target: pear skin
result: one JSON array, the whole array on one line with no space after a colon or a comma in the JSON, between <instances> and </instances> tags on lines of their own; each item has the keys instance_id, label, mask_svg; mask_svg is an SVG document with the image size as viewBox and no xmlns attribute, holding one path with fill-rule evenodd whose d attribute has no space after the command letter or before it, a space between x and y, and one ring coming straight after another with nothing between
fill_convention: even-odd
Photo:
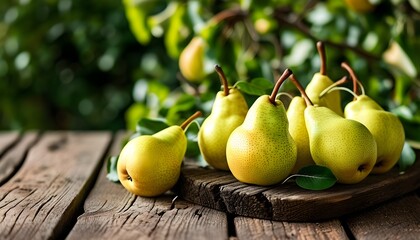
<instances>
[{"instance_id":1,"label":"pear skin","mask_svg":"<svg viewBox=\"0 0 420 240\"><path fill-rule=\"evenodd\" d=\"M181 53L179 59L179 67L182 74L185 78L187 80L194 83L201 83L206 75L204 64L204 60L205 52L207 45L203 38L196 36L191 41L184 49Z\"/></svg>"},{"instance_id":2,"label":"pear skin","mask_svg":"<svg viewBox=\"0 0 420 240\"><path fill-rule=\"evenodd\" d=\"M287 116L289 123L289 131L296 144L297 148L297 158L296 163L291 173L296 173L303 167L315 164L310 153L309 138L307 130L304 116L304 112L306 108L306 104L304 98L297 96L292 99L287 111Z\"/></svg>"},{"instance_id":3,"label":"pear skin","mask_svg":"<svg viewBox=\"0 0 420 240\"><path fill-rule=\"evenodd\" d=\"M242 182L264 186L271 185L278 183L287 177L291 172L295 164L297 156L297 148L295 143L288 130L288 122L285 109L283 103L277 100L273 105L268 95L262 95L253 104L249 110L243 123L233 131L228 140L226 151L227 161L230 169L235 178Z\"/></svg>"},{"instance_id":4,"label":"pear skin","mask_svg":"<svg viewBox=\"0 0 420 240\"><path fill-rule=\"evenodd\" d=\"M377 158L376 163L372 171L375 174L380 174L389 171L399 160L405 141L405 134L403 126L398 117L391 113L384 110L374 101L366 95L357 96L357 99L347 104L345 108L345 117L360 122L369 129L375 139L377 146Z\"/></svg>"},{"instance_id":5,"label":"pear skin","mask_svg":"<svg viewBox=\"0 0 420 240\"><path fill-rule=\"evenodd\" d=\"M187 147L187 139L185 135L184 130L192 120L193 120L202 114L197 112L189 118L180 126L172 126L162 130L153 135L142 135L132 139L122 149L119 156L117 166L118 177L123 186L130 192L136 195L146 197L152 197L160 195L171 189L176 183L180 175L181 166Z\"/></svg>"},{"instance_id":6,"label":"pear skin","mask_svg":"<svg viewBox=\"0 0 420 240\"><path fill-rule=\"evenodd\" d=\"M377 156L377 149L375 139L367 128L362 124L353 120L343 118L327 107L312 106L308 106L305 111L305 120L309 138L311 154L315 163L322 166L328 167L336 177L340 183L349 184L358 183L368 176L375 164Z\"/></svg>"},{"instance_id":7,"label":"pear skin","mask_svg":"<svg viewBox=\"0 0 420 240\"><path fill-rule=\"evenodd\" d=\"M226 157L226 147L229 136L238 126L242 124L248 111L248 106L243 96L239 90L231 87L227 96L223 91L218 92L212 108L211 114L206 118L202 124L198 134L198 142L201 153L207 163L216 169L223 170L229 170Z\"/></svg>"},{"instance_id":8,"label":"pear skin","mask_svg":"<svg viewBox=\"0 0 420 240\"><path fill-rule=\"evenodd\" d=\"M312 79L307 86L305 90L308 96L313 103L315 105L327 107L329 108L341 116L344 116L343 111L341 105L341 97L339 91L334 91L324 95L320 98L319 96L323 90L327 88L334 83L328 76L319 73L315 73Z\"/></svg>"}]
</instances>

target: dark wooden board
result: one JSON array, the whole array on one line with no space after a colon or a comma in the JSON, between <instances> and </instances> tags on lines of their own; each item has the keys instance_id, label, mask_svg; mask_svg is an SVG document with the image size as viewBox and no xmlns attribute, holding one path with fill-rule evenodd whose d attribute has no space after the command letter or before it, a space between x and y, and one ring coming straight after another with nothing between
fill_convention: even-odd
<instances>
[{"instance_id":1,"label":"dark wooden board","mask_svg":"<svg viewBox=\"0 0 420 240\"><path fill-rule=\"evenodd\" d=\"M82 204L96 177L111 139L111 134L104 132L86 132L82 133L72 132L50 132L43 135L29 150L22 165L14 176L0 187L0 239L56 239L61 237L72 225ZM8 151L13 154L13 148ZM19 148L19 144L14 145ZM7 154L2 156L7 157ZM6 160L11 158L1 159Z\"/></svg>"},{"instance_id":2,"label":"dark wooden board","mask_svg":"<svg viewBox=\"0 0 420 240\"><path fill-rule=\"evenodd\" d=\"M364 209L413 191L420 188L420 160L407 170L405 174L400 174L396 167L384 175L370 175L360 183L351 185L337 184L328 190L316 191L305 190L297 186L293 181L269 187L254 186L238 182L230 173L207 168L203 168L188 164L184 166L176 191L185 199L194 203L231 213L237 215L280 221L316 221L330 219L338 217Z\"/></svg>"},{"instance_id":3,"label":"dark wooden board","mask_svg":"<svg viewBox=\"0 0 420 240\"><path fill-rule=\"evenodd\" d=\"M106 178L106 163L103 167L94 187L85 202L84 207L84 213L78 217L77 221L74 227L67 237L68 240L93 239L198 239L228 239L228 226L226 213L191 203L179 198L174 201L175 195L172 193L168 193L162 196L154 198L147 198L135 196L127 191L121 184L113 183ZM117 155L121 149L121 139L124 135L119 133L114 141L110 154Z\"/></svg>"}]
</instances>

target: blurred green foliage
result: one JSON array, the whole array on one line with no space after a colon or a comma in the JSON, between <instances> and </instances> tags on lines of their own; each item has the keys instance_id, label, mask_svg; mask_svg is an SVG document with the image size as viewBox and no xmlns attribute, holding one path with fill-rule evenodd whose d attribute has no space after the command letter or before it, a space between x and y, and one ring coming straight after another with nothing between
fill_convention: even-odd
<instances>
[{"instance_id":1,"label":"blurred green foliage","mask_svg":"<svg viewBox=\"0 0 420 240\"><path fill-rule=\"evenodd\" d=\"M116 1L50 0L46 1L36 0L11 1L0 1L0 76L0 129L120 129L125 127L124 112L132 101L131 92L133 80L140 69L139 64L143 47L137 43L130 31L121 2Z\"/></svg>"},{"instance_id":2,"label":"blurred green foliage","mask_svg":"<svg viewBox=\"0 0 420 240\"><path fill-rule=\"evenodd\" d=\"M347 73L339 66L342 61L349 62L364 85L368 94L385 108L398 114L403 121L409 138L420 140L420 76L420 35L420 9L414 0L375 1L374 11L367 13L357 13L348 8L344 1L268 0L263 1L241 0L232 1L212 0L196 1L126 0L116 1L48 0L20 0L0 3L1 14L4 16L0 25L0 97L1 103L0 127L7 129L50 128L89 129L110 129L127 128L134 131L139 121L151 118L162 118L169 124L179 124L194 112L201 109L206 117L210 111L215 94L220 90L220 82L212 67L216 62L222 67L232 85L239 81L238 87L245 92L250 105L256 97L252 94L269 90L267 82L273 83L284 68L291 68L302 84L306 85L319 69L320 61L314 44L320 39L326 44L328 75L335 81ZM178 57L191 40L195 36L203 37L208 46L204 60L206 76L201 83L191 83L181 75L178 65ZM297 94L297 90L288 82L281 90ZM344 96L343 105L352 97Z\"/></svg>"}]
</instances>

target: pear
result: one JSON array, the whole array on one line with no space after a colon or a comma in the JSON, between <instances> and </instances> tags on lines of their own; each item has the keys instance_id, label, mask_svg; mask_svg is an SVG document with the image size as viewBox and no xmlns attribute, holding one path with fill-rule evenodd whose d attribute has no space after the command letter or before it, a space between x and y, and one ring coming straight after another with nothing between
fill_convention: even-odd
<instances>
[{"instance_id":1,"label":"pear","mask_svg":"<svg viewBox=\"0 0 420 240\"><path fill-rule=\"evenodd\" d=\"M355 120L366 126L372 134L376 142L377 148L377 157L375 165L372 172L378 174L387 172L398 162L405 142L405 134L403 126L398 117L391 113L385 110L371 98L365 95L363 90L361 95L357 95L357 90L353 89L355 96L354 100L346 105L344 112L346 118ZM341 65L348 71L355 82L359 82L354 72L346 62Z\"/></svg>"},{"instance_id":2,"label":"pear","mask_svg":"<svg viewBox=\"0 0 420 240\"><path fill-rule=\"evenodd\" d=\"M233 130L242 124L248 111L248 106L244 97L238 89L229 87L224 72L220 66L216 65L215 69L219 76L224 87L223 91L219 91L216 96L212 109L211 114L206 118L202 124L198 134L198 142L201 153L203 157L208 164L216 169L223 170L229 170L226 158L226 145L229 137Z\"/></svg>"},{"instance_id":3,"label":"pear","mask_svg":"<svg viewBox=\"0 0 420 240\"><path fill-rule=\"evenodd\" d=\"M206 75L204 64L205 51L207 47L207 45L203 38L196 36L190 42L183 50L180 55L179 60L179 67L182 74L186 80L195 83L201 83Z\"/></svg>"},{"instance_id":4,"label":"pear","mask_svg":"<svg viewBox=\"0 0 420 240\"><path fill-rule=\"evenodd\" d=\"M187 148L187 140L184 131L187 126L196 118L202 114L197 112L189 118L180 126L172 126L162 130L153 135L142 135L132 139L124 146L120 153L117 165L118 177L123 186L130 192L138 196L151 197L160 195L171 189L176 183L180 175L181 165L183 159Z\"/></svg>"},{"instance_id":5,"label":"pear","mask_svg":"<svg viewBox=\"0 0 420 240\"><path fill-rule=\"evenodd\" d=\"M334 83L326 74L326 57L325 50L324 46L322 42L317 42L317 48L321 61L321 65L320 72L314 74L314 76L306 87L305 92L309 97L313 104L328 107L341 116L344 116L343 111L341 105L341 100L340 93L337 91L332 92L321 97L320 96L321 92L328 87Z\"/></svg>"},{"instance_id":6,"label":"pear","mask_svg":"<svg viewBox=\"0 0 420 240\"><path fill-rule=\"evenodd\" d=\"M310 145L310 151L314 161L318 165L324 166L330 169L340 183L351 184L358 183L368 176L376 162L377 153L376 142L369 130L362 124L356 121L344 118L339 115L327 107L315 106L308 106L305 110L305 121L308 132Z\"/></svg>"},{"instance_id":7,"label":"pear","mask_svg":"<svg viewBox=\"0 0 420 240\"><path fill-rule=\"evenodd\" d=\"M296 163L291 173L297 173L301 168L306 166L315 164L310 153L309 138L307 130L304 116L304 112L306 108L306 104L304 99L300 96L295 96L290 103L287 112L287 116L289 123L289 131L296 144L297 148L297 158Z\"/></svg>"},{"instance_id":8,"label":"pear","mask_svg":"<svg viewBox=\"0 0 420 240\"><path fill-rule=\"evenodd\" d=\"M229 168L236 179L242 182L252 184L266 186L278 183L287 177L291 172L295 164L297 155L297 150L296 145L288 130L288 122L285 109L283 103L275 98L280 85L293 73L287 68L276 84L271 95L262 95L253 103L246 116L244 122L233 131L228 140L226 148L226 155Z\"/></svg>"}]
</instances>

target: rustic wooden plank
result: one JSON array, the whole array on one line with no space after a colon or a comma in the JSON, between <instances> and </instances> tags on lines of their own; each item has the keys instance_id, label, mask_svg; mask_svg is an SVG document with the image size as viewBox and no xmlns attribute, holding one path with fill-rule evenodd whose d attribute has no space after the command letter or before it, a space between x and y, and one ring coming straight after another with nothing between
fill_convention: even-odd
<instances>
[{"instance_id":1,"label":"rustic wooden plank","mask_svg":"<svg viewBox=\"0 0 420 240\"><path fill-rule=\"evenodd\" d=\"M26 155L28 151L39 138L39 134L35 132L29 132L24 135L19 142L16 143L13 148L12 148L4 154L2 156L0 159L0 186L15 174L22 164Z\"/></svg>"},{"instance_id":2,"label":"rustic wooden plank","mask_svg":"<svg viewBox=\"0 0 420 240\"><path fill-rule=\"evenodd\" d=\"M149 239L228 239L227 218L225 213L190 203L180 199L176 200L174 204L172 202L175 195L169 192L161 197L153 198L148 198L138 197L125 190L122 185L110 182L106 177L106 166L104 165L95 185L85 202L84 208L85 212L78 218L77 222L67 238L76 240L83 239L140 239L144 238ZM120 143L121 135L119 135L114 142L111 154L116 155L121 150Z\"/></svg>"},{"instance_id":3,"label":"rustic wooden plank","mask_svg":"<svg viewBox=\"0 0 420 240\"><path fill-rule=\"evenodd\" d=\"M245 184L232 179L232 175L228 172L217 171L212 169L188 169L188 171L182 171L181 183L178 191L183 198L191 202L238 215L281 221L315 221L336 218L380 203L417 190L420 188L420 155L417 151L418 161L403 174L399 174L397 166L385 174L377 175L370 175L360 183L351 185L337 184L329 189L321 191L311 191L300 188L293 182L267 187L263 187Z\"/></svg>"},{"instance_id":4,"label":"rustic wooden plank","mask_svg":"<svg viewBox=\"0 0 420 240\"><path fill-rule=\"evenodd\" d=\"M359 213L353 214L348 218L346 220L347 224L353 235L357 239L420 239L420 197L414 194L412 194L384 204Z\"/></svg>"},{"instance_id":5,"label":"rustic wooden plank","mask_svg":"<svg viewBox=\"0 0 420 240\"><path fill-rule=\"evenodd\" d=\"M348 239L346 233L341 224L338 220L314 223L304 223L282 222L253 218L243 217L235 217L234 221L236 233L238 239L263 239L297 239L318 240L327 239L325 240L334 239L341 239L343 240Z\"/></svg>"},{"instance_id":6,"label":"rustic wooden plank","mask_svg":"<svg viewBox=\"0 0 420 240\"><path fill-rule=\"evenodd\" d=\"M20 135L18 131L17 133L16 131L14 132L1 132L0 135L0 156L4 154L14 143L18 141Z\"/></svg>"},{"instance_id":7,"label":"rustic wooden plank","mask_svg":"<svg viewBox=\"0 0 420 240\"><path fill-rule=\"evenodd\" d=\"M0 239L46 239L57 238L70 227L75 218L75 213L80 207L101 165L103 156L111 139L111 134L103 132L80 133L68 132L54 132L44 134L40 140L30 149L24 163L18 172L0 188Z\"/></svg>"}]
</instances>

